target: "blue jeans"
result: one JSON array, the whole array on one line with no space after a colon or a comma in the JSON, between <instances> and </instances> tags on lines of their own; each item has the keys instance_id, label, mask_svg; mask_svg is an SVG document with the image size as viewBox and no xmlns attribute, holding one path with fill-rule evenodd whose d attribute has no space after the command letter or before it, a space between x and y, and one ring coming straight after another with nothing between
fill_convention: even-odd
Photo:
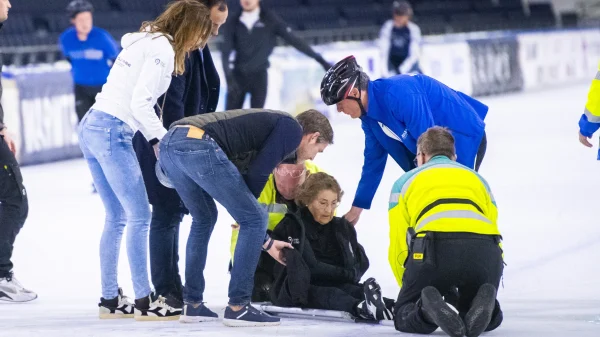
<instances>
[{"instance_id":1,"label":"blue jeans","mask_svg":"<svg viewBox=\"0 0 600 337\"><path fill-rule=\"evenodd\" d=\"M215 200L225 207L240 226L240 230L235 252L236 262L231 271L231 278L229 286L229 305L244 305L250 302L252 293L254 276L267 227L267 214L250 191L238 169L228 160L227 156L214 140L205 134L201 139L187 137L188 127L181 128L175 127L166 134L161 143L159 163L174 185L193 218L192 224L186 248L186 260L184 302L194 304L202 302L205 283L203 272L205 267L209 240L217 219L217 211Z\"/></svg>"},{"instance_id":2,"label":"blue jeans","mask_svg":"<svg viewBox=\"0 0 600 337\"><path fill-rule=\"evenodd\" d=\"M148 277L147 265L148 229L151 217L150 208L140 168L132 146L133 131L127 124L115 117L100 111L92 109L85 115L79 126L79 138L80 146L90 169L95 186L102 200L106 212L105 225L100 244L100 252L102 291L102 297L109 299L118 296L117 269L121 240L125 226L128 225L127 238L127 250L136 300L148 296L151 292Z\"/></svg>"}]
</instances>

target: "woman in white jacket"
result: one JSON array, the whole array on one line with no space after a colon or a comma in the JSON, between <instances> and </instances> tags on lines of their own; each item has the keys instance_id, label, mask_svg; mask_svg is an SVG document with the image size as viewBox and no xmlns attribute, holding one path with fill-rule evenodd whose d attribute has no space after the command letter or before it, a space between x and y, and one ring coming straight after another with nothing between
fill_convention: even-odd
<instances>
[{"instance_id":1,"label":"woman in white jacket","mask_svg":"<svg viewBox=\"0 0 600 337\"><path fill-rule=\"evenodd\" d=\"M154 109L157 100L168 88L173 74L182 74L184 70L184 59L187 52L204 46L211 34L210 9L195 0L180 0L171 4L155 21L143 23L140 32L127 34L121 39L123 50L118 56L102 90L96 97L96 102L82 120L79 127L80 146L91 171L94 182L106 210L105 224L100 245L102 296L99 304L100 318L134 317L138 320L169 320L179 318L182 306L172 299L153 295L148 281L147 262L148 229L151 218L149 204L141 172L132 144L132 138L138 129L158 151L158 143L166 132ZM123 294L117 283L117 268L121 239L126 223L128 227L127 236L127 249L135 296L135 304L131 303Z\"/></svg>"}]
</instances>

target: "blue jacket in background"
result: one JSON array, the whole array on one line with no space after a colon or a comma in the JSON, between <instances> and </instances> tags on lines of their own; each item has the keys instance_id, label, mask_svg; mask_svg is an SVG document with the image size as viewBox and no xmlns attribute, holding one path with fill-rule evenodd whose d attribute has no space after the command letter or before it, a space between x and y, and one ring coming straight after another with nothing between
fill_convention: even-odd
<instances>
[{"instance_id":1,"label":"blue jacket in background","mask_svg":"<svg viewBox=\"0 0 600 337\"><path fill-rule=\"evenodd\" d=\"M216 69L208 45L202 51L196 50L191 52L185 61L185 72L178 76L173 76L169 87L166 93L157 100L156 113L160 116L159 106L163 106L164 101L162 121L166 130L174 122L183 118L200 114L214 112L218 104L220 89L220 79ZM152 147L139 131L133 138L133 144L142 172L150 203L154 205L161 204L172 209L181 207L180 198L174 189L170 189L162 185L158 180L155 173L156 158Z\"/></svg>"},{"instance_id":2,"label":"blue jacket in background","mask_svg":"<svg viewBox=\"0 0 600 337\"><path fill-rule=\"evenodd\" d=\"M418 137L429 128L436 125L449 128L454 136L458 162L471 168L475 166L475 158L484 133L484 120L488 110L487 106L465 94L456 91L430 77L423 75L400 75L385 79L369 82L367 114L361 117L365 138L364 163L360 182L352 206L368 209L379 185L385 168L388 153L406 172L415 167L413 161L416 155Z\"/></svg>"},{"instance_id":3,"label":"blue jacket in background","mask_svg":"<svg viewBox=\"0 0 600 337\"><path fill-rule=\"evenodd\" d=\"M59 40L59 45L64 56L72 65L72 71L74 83L78 85L89 86L101 86L105 83L110 71L113 62L116 58L119 52L119 47L110 34L106 31L97 27L93 27L86 41L79 41L75 28L71 27L61 34Z\"/></svg>"}]
</instances>

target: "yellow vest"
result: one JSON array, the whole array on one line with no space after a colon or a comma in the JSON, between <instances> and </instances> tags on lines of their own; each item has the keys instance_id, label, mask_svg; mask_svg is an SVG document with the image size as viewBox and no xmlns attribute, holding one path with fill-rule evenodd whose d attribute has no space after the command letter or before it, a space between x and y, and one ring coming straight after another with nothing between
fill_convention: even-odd
<instances>
[{"instance_id":1,"label":"yellow vest","mask_svg":"<svg viewBox=\"0 0 600 337\"><path fill-rule=\"evenodd\" d=\"M406 173L394 184L390 198L389 211L390 235L390 244L388 258L393 272L399 285L401 286L404 269L404 263L408 254L408 228L413 227L416 233L427 231L440 232L466 232L487 235L500 235L497 223L497 208L494 198L487 182L476 172L443 156L435 156L427 164Z\"/></svg>"},{"instance_id":2,"label":"yellow vest","mask_svg":"<svg viewBox=\"0 0 600 337\"><path fill-rule=\"evenodd\" d=\"M261 194L257 200L268 212L268 230L273 230L283 218L287 212L287 206L284 204L280 204L276 203L276 195L277 193L273 174L271 174L265 186L261 192ZM239 228L233 228L232 232L230 248L231 257L233 258L238 237L239 232ZM311 161L305 161L305 167L308 172L311 173L323 172L318 166Z\"/></svg>"}]
</instances>

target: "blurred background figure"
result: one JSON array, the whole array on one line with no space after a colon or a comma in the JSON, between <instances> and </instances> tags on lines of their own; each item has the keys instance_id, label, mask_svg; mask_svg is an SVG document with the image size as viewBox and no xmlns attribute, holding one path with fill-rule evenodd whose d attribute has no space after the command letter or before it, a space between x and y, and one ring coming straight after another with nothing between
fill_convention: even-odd
<instances>
[{"instance_id":1,"label":"blurred background figure","mask_svg":"<svg viewBox=\"0 0 600 337\"><path fill-rule=\"evenodd\" d=\"M62 33L59 39L60 48L65 58L71 63L73 78L75 86L74 90L76 102L76 112L80 121L88 110L94 104L96 95L101 91L114 61L118 54L119 49L117 44L108 32L93 25L93 5L85 0L74 0L65 8L73 26Z\"/></svg>"},{"instance_id":2,"label":"blurred background figure","mask_svg":"<svg viewBox=\"0 0 600 337\"><path fill-rule=\"evenodd\" d=\"M394 1L392 6L393 10L393 19L386 21L381 30L378 42L381 50L382 64L382 74L387 77L399 74L416 73L422 73L419 65L421 37L421 29L411 20L413 16L413 10L409 2L405 1Z\"/></svg>"},{"instance_id":3,"label":"blurred background figure","mask_svg":"<svg viewBox=\"0 0 600 337\"><path fill-rule=\"evenodd\" d=\"M242 108L247 93L251 95L251 108L263 108L267 97L269 58L277 42L277 37L281 37L288 43L303 53L319 62L326 71L331 66L321 55L317 53L305 42L293 33L291 28L277 15L268 9L260 6L260 0L240 0L242 11L232 15L225 27L223 44L221 49L223 66L228 86L226 110L238 109ZM230 56L235 50L235 60L231 63Z\"/></svg>"}]
</instances>

